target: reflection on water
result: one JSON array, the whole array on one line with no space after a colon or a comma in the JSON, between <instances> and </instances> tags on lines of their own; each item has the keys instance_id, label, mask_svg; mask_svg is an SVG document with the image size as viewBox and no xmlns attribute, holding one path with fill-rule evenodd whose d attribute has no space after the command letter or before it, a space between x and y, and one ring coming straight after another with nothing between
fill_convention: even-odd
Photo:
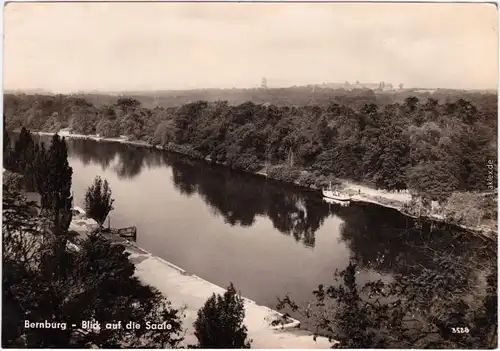
<instances>
[{"instance_id":1,"label":"reflection on water","mask_svg":"<svg viewBox=\"0 0 500 351\"><path fill-rule=\"evenodd\" d=\"M341 201L326 197L323 197L323 201L331 205L338 205L344 207L346 207L350 205L350 201Z\"/></svg>"},{"instance_id":2,"label":"reflection on water","mask_svg":"<svg viewBox=\"0 0 500 351\"><path fill-rule=\"evenodd\" d=\"M200 166L199 162L188 161L178 158L170 162L173 169L173 183L182 192L188 193L196 191L213 210L224 218L225 223L232 225L250 226L254 224L256 216L267 216L271 221L275 229L279 230L282 234L293 236L297 242L301 242L308 247L315 247L315 234L329 213L328 208L324 206L315 197L287 190L283 185L270 181L264 181L260 178L250 175L238 174L222 167Z\"/></svg>"},{"instance_id":3,"label":"reflection on water","mask_svg":"<svg viewBox=\"0 0 500 351\"><path fill-rule=\"evenodd\" d=\"M485 244L471 236L443 226L439 227L424 224L423 228L416 227L414 221L393 210L370 205L325 203L319 193L306 191L251 175L244 174L154 149L113 143L75 139L68 140L70 163L74 169L73 184L76 199L82 199L84 191L98 172L109 180L116 200L113 220L116 225L137 226L139 243L145 249L197 275L224 287L231 280L246 296L270 307L275 307L276 297L290 292L299 303L307 301L318 284L330 282L335 269L344 269L350 259L355 259L361 271L360 280L370 279L375 275L389 276L435 268L433 253L443 249L457 260L463 258L474 248ZM494 255L494 248L488 247L481 251L486 255Z\"/></svg>"},{"instance_id":4,"label":"reflection on water","mask_svg":"<svg viewBox=\"0 0 500 351\"><path fill-rule=\"evenodd\" d=\"M407 275L411 273L418 273L425 269L436 271L436 262L445 259L450 259L463 266L496 257L496 245L490 242L486 242L466 232L452 229L449 225L425 223L421 226L415 224L413 219L400 215L388 209L375 211L368 205L358 205L355 210L345 210L341 217L345 220L341 226L341 238L348 246L352 256L360 268L374 270L382 274L389 274ZM462 271L467 274L472 274L473 264ZM386 211L386 216L379 215Z\"/></svg>"},{"instance_id":5,"label":"reflection on water","mask_svg":"<svg viewBox=\"0 0 500 351\"><path fill-rule=\"evenodd\" d=\"M266 181L251 175L239 174L219 166L210 166L200 161L195 161L150 148L138 147L113 143L104 143L91 140L77 139L71 141L68 155L78 157L86 166L91 162L98 164L105 170L111 165L120 179L133 179L140 174L143 168L149 169L159 167L172 167L172 181L175 187L182 194L189 196L195 193L199 194L215 213L223 217L226 224L248 227L254 224L256 216L267 216L272 222L274 227L283 234L293 236L297 242L302 242L305 246L314 247L315 243L315 233L329 214L329 209L321 203L320 198L291 191L279 183Z\"/></svg>"}]
</instances>

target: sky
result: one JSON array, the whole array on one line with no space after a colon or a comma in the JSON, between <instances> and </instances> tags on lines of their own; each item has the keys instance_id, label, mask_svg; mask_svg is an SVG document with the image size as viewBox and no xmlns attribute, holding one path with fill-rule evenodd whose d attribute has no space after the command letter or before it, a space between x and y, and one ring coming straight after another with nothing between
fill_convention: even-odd
<instances>
[{"instance_id":1,"label":"sky","mask_svg":"<svg viewBox=\"0 0 500 351\"><path fill-rule=\"evenodd\" d=\"M473 89L496 89L498 84L498 28L497 9L493 4L423 3L350 3L110 3L9 3L4 11L4 90L41 89L54 92L155 90L217 88L247 88L260 86L262 77L266 77L269 87L276 87L346 81L404 83L406 87Z\"/></svg>"}]
</instances>

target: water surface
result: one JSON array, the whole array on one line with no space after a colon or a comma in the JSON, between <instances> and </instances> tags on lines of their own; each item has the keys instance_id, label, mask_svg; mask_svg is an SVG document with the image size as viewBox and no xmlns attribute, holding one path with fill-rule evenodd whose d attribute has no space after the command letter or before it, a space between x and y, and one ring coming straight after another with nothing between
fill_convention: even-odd
<instances>
[{"instance_id":1,"label":"water surface","mask_svg":"<svg viewBox=\"0 0 500 351\"><path fill-rule=\"evenodd\" d=\"M393 210L365 204L346 207L326 204L318 192L304 191L295 187L211 165L159 150L115 143L78 139L68 141L70 164L73 168L73 188L76 205L83 206L84 193L97 174L109 181L115 200L115 209L111 215L111 225L115 227L136 226L138 230L138 243L141 247L197 276L224 287L233 282L243 295L259 303L275 309L277 297L289 293L297 301L304 304L312 298L311 292L321 283L330 283L335 269L344 269L351 258L358 263L360 281L381 277L387 277L419 267L430 267L434 264L426 252L428 247L446 249L452 246L455 253L466 250L472 239L464 236L457 244L455 231L415 228L415 222ZM48 143L49 137L40 137Z\"/></svg>"}]
</instances>

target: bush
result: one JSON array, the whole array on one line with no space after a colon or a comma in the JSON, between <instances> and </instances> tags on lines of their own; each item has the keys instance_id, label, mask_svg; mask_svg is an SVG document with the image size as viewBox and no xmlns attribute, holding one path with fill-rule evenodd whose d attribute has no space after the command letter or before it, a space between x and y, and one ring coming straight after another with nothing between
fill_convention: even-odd
<instances>
[{"instance_id":1,"label":"bush","mask_svg":"<svg viewBox=\"0 0 500 351\"><path fill-rule=\"evenodd\" d=\"M22 189L24 181L24 178L22 174L12 172L6 169L3 173L3 186L11 189L18 190Z\"/></svg>"},{"instance_id":2,"label":"bush","mask_svg":"<svg viewBox=\"0 0 500 351\"><path fill-rule=\"evenodd\" d=\"M244 154L237 157L235 157L229 160L228 165L235 169L241 170L249 172L254 172L259 170L262 166L256 156L248 154Z\"/></svg>"},{"instance_id":3,"label":"bush","mask_svg":"<svg viewBox=\"0 0 500 351\"><path fill-rule=\"evenodd\" d=\"M487 198L478 194L454 192L447 200L443 207L443 214L446 219L447 220L453 223L469 226L479 226L483 220L487 220L494 217L494 213L496 209L496 204Z\"/></svg>"},{"instance_id":4,"label":"bush","mask_svg":"<svg viewBox=\"0 0 500 351\"><path fill-rule=\"evenodd\" d=\"M300 175L300 171L297 169L291 168L287 166L278 166L272 168L268 170L268 175L270 178L290 183L292 183L296 181Z\"/></svg>"},{"instance_id":5,"label":"bush","mask_svg":"<svg viewBox=\"0 0 500 351\"><path fill-rule=\"evenodd\" d=\"M297 182L299 185L307 187L310 187L315 184L315 175L309 172L305 171L299 175Z\"/></svg>"},{"instance_id":6,"label":"bush","mask_svg":"<svg viewBox=\"0 0 500 351\"><path fill-rule=\"evenodd\" d=\"M213 294L206 302L204 306L198 312L198 318L194 324L195 334L198 340L198 348L250 348L251 340L247 340L247 329L243 322L245 314L244 305L242 297L237 294L232 282L223 296Z\"/></svg>"}]
</instances>

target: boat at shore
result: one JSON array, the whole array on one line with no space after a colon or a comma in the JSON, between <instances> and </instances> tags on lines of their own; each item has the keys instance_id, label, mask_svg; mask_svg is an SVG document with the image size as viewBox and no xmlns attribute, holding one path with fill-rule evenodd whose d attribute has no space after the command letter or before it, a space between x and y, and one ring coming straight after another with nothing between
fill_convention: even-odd
<instances>
[{"instance_id":1,"label":"boat at shore","mask_svg":"<svg viewBox=\"0 0 500 351\"><path fill-rule=\"evenodd\" d=\"M331 185L330 183L330 187L327 189L322 189L323 196L326 198L332 199L336 201L350 201L351 199L351 197L349 195L340 193L340 192L333 190Z\"/></svg>"}]
</instances>

